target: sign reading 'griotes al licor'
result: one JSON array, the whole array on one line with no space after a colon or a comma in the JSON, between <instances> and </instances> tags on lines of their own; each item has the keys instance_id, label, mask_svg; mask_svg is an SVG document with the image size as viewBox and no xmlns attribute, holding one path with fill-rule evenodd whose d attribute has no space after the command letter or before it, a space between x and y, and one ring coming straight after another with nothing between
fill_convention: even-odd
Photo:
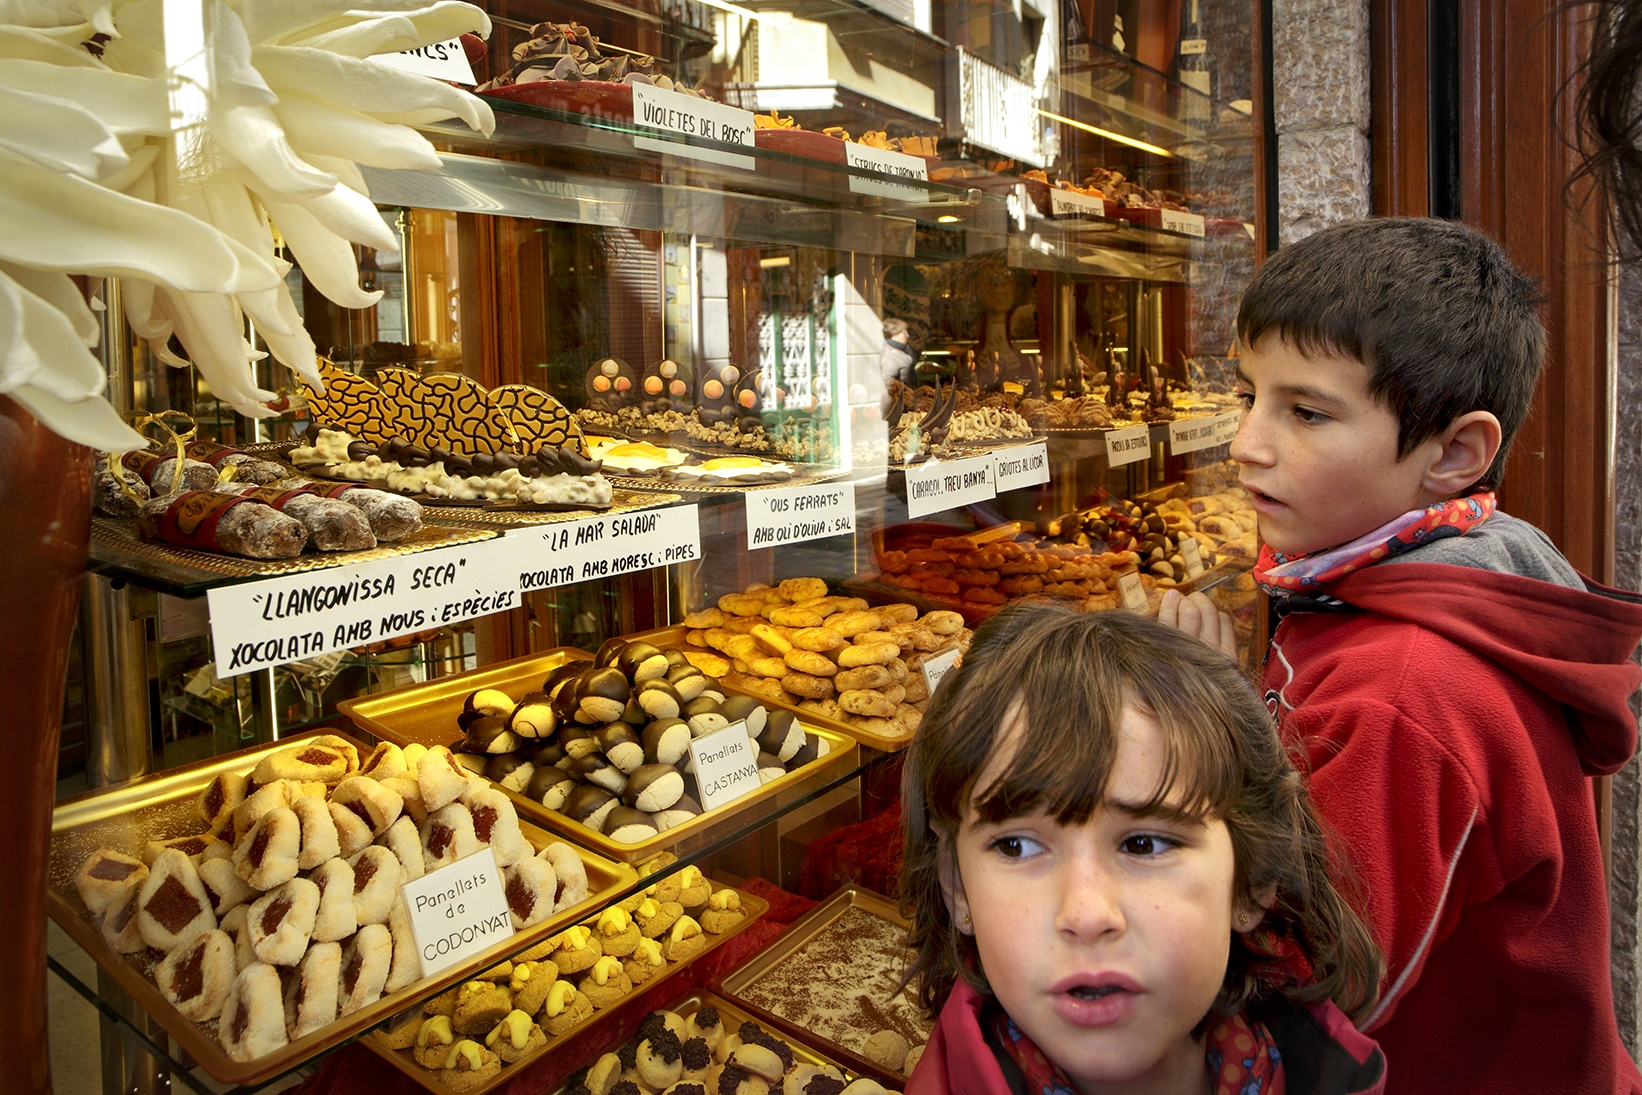
<instances>
[{"instance_id":1,"label":"sign reading 'griotes al licor'","mask_svg":"<svg viewBox=\"0 0 1642 1095\"><path fill-rule=\"evenodd\" d=\"M401 888L424 977L478 954L515 934L501 874L491 849L487 847L452 864L430 872Z\"/></svg>"},{"instance_id":2,"label":"sign reading 'griotes al licor'","mask_svg":"<svg viewBox=\"0 0 1642 1095\"><path fill-rule=\"evenodd\" d=\"M646 570L701 558L699 512L695 505L636 511L512 530L505 538L513 553L508 560L521 593Z\"/></svg>"},{"instance_id":3,"label":"sign reading 'griotes al licor'","mask_svg":"<svg viewBox=\"0 0 1642 1095\"><path fill-rule=\"evenodd\" d=\"M634 122L639 126L697 140L753 147L755 123L753 113L705 99L647 85L633 85ZM754 157L686 142L654 139L640 136L634 139L635 147L747 170L755 169Z\"/></svg>"},{"instance_id":4,"label":"sign reading 'griotes al licor'","mask_svg":"<svg viewBox=\"0 0 1642 1095\"><path fill-rule=\"evenodd\" d=\"M1045 442L1009 447L995 451L995 490L1000 494L1048 482L1050 478L1047 456L1047 446Z\"/></svg>"},{"instance_id":5,"label":"sign reading 'griotes al licor'","mask_svg":"<svg viewBox=\"0 0 1642 1095\"><path fill-rule=\"evenodd\" d=\"M322 570L307 571L212 589L207 592L216 674L220 679L511 609L519 605L518 576L507 562L510 556L504 540L491 539Z\"/></svg>"}]
</instances>

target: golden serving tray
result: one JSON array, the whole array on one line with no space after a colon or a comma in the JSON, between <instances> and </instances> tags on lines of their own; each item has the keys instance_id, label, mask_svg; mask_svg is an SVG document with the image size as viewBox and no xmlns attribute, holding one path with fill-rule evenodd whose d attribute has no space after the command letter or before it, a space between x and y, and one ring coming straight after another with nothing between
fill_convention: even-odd
<instances>
[{"instance_id":1,"label":"golden serving tray","mask_svg":"<svg viewBox=\"0 0 1642 1095\"><path fill-rule=\"evenodd\" d=\"M338 705L361 729L381 739L399 744L447 745L462 736L456 720L469 693L482 688L496 688L515 698L538 688L549 670L575 658L590 660L593 654L574 648L564 647L529 655L468 672L342 702ZM859 751L854 737L819 724L802 711L799 722L829 743L831 751L824 757L772 781L734 801L711 810L635 845L622 844L517 792L506 791L520 815L619 861L636 864L686 841L764 801L796 789L799 783L854 767Z\"/></svg>"},{"instance_id":2,"label":"golden serving tray","mask_svg":"<svg viewBox=\"0 0 1642 1095\"><path fill-rule=\"evenodd\" d=\"M769 696L756 682L769 681L732 670L718 681L729 690L754 696L763 702L795 712L804 723L845 735L864 745L886 752L900 751L908 747L913 739L913 734L898 736L881 735L838 720L831 719L799 707L796 701ZM677 649L687 652L706 653L725 658L720 652L689 644L685 638L690 629L680 624L627 636L632 641L645 641L664 649Z\"/></svg>"},{"instance_id":3,"label":"golden serving tray","mask_svg":"<svg viewBox=\"0 0 1642 1095\"><path fill-rule=\"evenodd\" d=\"M480 1086L466 1089L461 1095L480 1095L517 1078L523 1070L557 1047L562 1046L615 1009L621 1009L744 930L769 910L768 902L752 894L738 891L745 915L731 930L716 936L702 931L709 942L705 949L688 961L668 963L663 972L634 987L631 993L614 1004L594 1011L583 1021L561 1035L551 1036L546 1044L513 1064L504 1063L496 1077ZM362 1043L425 1088L441 1095L456 1095L455 1089L442 1082L439 1071L427 1069L417 1063L410 1050L392 1050L378 1043L375 1036L367 1035Z\"/></svg>"},{"instance_id":4,"label":"golden serving tray","mask_svg":"<svg viewBox=\"0 0 1642 1095\"><path fill-rule=\"evenodd\" d=\"M885 1084L904 1085L905 1077L889 1071L846 1047L826 1039L818 1033L748 1001L742 994L806 945L852 907L904 928L909 926L892 900L871 891L846 885L797 921L779 938L740 967L716 982L713 987L760 1023L782 1034L804 1038L820 1043L830 1055L849 1071L871 1076Z\"/></svg>"},{"instance_id":5,"label":"golden serving tray","mask_svg":"<svg viewBox=\"0 0 1642 1095\"><path fill-rule=\"evenodd\" d=\"M150 978L159 961L152 950L125 957L111 950L80 898L73 880L87 857L104 845L137 857L146 841L195 834L205 827L195 813L195 800L219 773L252 770L264 755L327 731L314 731L60 801L53 813L47 908L53 919L177 1041L184 1052L217 1079L230 1084L254 1084L284 1072L425 998L430 997L582 919L607 904L611 896L638 882L633 867L595 855L567 840L582 857L590 885L587 899L490 947L470 961L452 966L252 1062L231 1060L215 1038L215 1023L197 1024L182 1017ZM536 849L557 838L521 818L521 831ZM345 735L336 735L355 744L363 760L370 748Z\"/></svg>"}]
</instances>

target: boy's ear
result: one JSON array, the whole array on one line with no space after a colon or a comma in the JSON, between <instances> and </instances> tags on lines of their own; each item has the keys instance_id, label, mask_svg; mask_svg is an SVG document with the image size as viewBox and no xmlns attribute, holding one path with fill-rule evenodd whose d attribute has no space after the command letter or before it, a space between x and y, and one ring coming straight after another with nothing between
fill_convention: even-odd
<instances>
[{"instance_id":1,"label":"boy's ear","mask_svg":"<svg viewBox=\"0 0 1642 1095\"><path fill-rule=\"evenodd\" d=\"M956 850L952 839L938 830L934 830L938 846L937 867L940 886L953 923L962 934L973 935L973 926L969 908L956 860Z\"/></svg>"},{"instance_id":2,"label":"boy's ear","mask_svg":"<svg viewBox=\"0 0 1642 1095\"><path fill-rule=\"evenodd\" d=\"M1439 447L1434 459L1428 466L1422 484L1425 490L1442 498L1455 496L1484 477L1499 451L1502 441L1502 429L1497 418L1490 412L1480 410L1469 412L1454 419L1444 431L1427 444L1435 443Z\"/></svg>"}]
</instances>

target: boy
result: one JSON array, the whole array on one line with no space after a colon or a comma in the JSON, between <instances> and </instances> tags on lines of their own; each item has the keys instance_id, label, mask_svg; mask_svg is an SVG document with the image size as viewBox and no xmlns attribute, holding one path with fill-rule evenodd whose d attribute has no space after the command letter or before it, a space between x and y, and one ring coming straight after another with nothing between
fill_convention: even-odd
<instances>
[{"instance_id":1,"label":"boy","mask_svg":"<svg viewBox=\"0 0 1642 1095\"><path fill-rule=\"evenodd\" d=\"M1364 1024L1387 1055L1389 1092L1642 1093L1642 1079L1619 1039L1612 1005L1605 888L1590 776L1615 772L1634 752L1637 728L1626 703L1642 675L1628 660L1642 633L1642 599L1585 582L1537 529L1493 509L1510 441L1527 414L1545 350L1536 289L1488 238L1453 222L1406 219L1359 222L1322 231L1275 254L1253 280L1238 313L1244 419L1230 450L1258 514L1264 548L1255 574L1280 619L1264 667L1265 696L1286 740L1306 751L1317 809L1339 837L1358 878L1366 915L1388 961L1381 1001ZM1185 600L1167 597L1162 617L1226 649L1230 627L1200 595Z\"/></svg>"}]
</instances>

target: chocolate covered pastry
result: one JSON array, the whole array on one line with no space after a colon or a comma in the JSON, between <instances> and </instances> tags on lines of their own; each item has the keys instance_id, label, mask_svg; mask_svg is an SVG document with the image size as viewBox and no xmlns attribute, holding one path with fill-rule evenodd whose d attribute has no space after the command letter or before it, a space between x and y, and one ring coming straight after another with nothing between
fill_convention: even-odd
<instances>
[{"instance_id":1,"label":"chocolate covered pastry","mask_svg":"<svg viewBox=\"0 0 1642 1095\"><path fill-rule=\"evenodd\" d=\"M301 522L308 534L308 546L320 551L353 551L374 548L377 542L368 520L360 510L340 500L325 498L310 492L225 482L214 487L217 492L245 498L264 504Z\"/></svg>"},{"instance_id":2,"label":"chocolate covered pastry","mask_svg":"<svg viewBox=\"0 0 1642 1095\"><path fill-rule=\"evenodd\" d=\"M357 509L364 515L376 540L386 543L399 541L420 530L422 526L422 506L414 500L390 492L362 486L316 481L302 477L292 477L279 480L270 486L283 490L301 490L325 498L334 499Z\"/></svg>"},{"instance_id":3,"label":"chocolate covered pastry","mask_svg":"<svg viewBox=\"0 0 1642 1095\"><path fill-rule=\"evenodd\" d=\"M284 559L299 556L307 540L307 531L300 522L258 502L206 490L196 490L151 500L142 507L136 519L142 536L175 545L260 559Z\"/></svg>"}]
</instances>

